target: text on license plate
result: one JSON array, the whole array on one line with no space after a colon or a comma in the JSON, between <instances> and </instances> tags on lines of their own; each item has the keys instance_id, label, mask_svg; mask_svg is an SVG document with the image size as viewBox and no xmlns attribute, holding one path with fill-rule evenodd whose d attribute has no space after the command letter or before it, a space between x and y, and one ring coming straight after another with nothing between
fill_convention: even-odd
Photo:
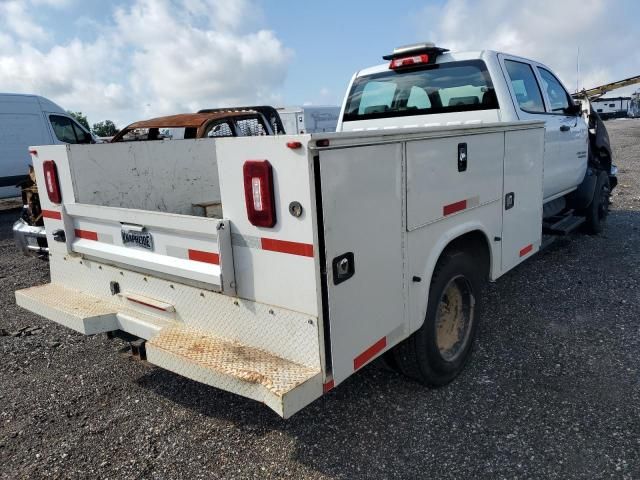
<instances>
[{"instance_id":1,"label":"text on license plate","mask_svg":"<svg viewBox=\"0 0 640 480\"><path fill-rule=\"evenodd\" d=\"M143 248L150 250L153 250L153 240L151 234L147 232L122 229L121 232L122 241L124 245L129 246L135 246Z\"/></svg>"}]
</instances>

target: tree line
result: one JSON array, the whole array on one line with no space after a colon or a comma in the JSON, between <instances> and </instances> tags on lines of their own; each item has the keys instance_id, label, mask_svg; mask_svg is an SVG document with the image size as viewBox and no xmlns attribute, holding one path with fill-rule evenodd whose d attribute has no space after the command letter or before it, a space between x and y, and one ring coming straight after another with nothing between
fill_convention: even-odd
<instances>
[{"instance_id":1,"label":"tree line","mask_svg":"<svg viewBox=\"0 0 640 480\"><path fill-rule=\"evenodd\" d=\"M90 131L95 135L99 137L110 137L115 135L119 130L114 123L110 120L106 120L99 122L93 124L93 127L90 127L87 117L81 112L76 112L68 111L69 114L80 124Z\"/></svg>"}]
</instances>

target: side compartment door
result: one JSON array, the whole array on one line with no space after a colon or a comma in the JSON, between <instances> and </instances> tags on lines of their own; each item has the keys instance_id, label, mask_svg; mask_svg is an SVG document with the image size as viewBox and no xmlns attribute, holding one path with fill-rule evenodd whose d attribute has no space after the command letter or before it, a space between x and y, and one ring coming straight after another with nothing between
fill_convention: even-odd
<instances>
[{"instance_id":1,"label":"side compartment door","mask_svg":"<svg viewBox=\"0 0 640 480\"><path fill-rule=\"evenodd\" d=\"M320 169L326 261L331 353L334 383L338 384L385 350L399 333L404 323L403 228L402 196L403 186L403 145L398 143L367 146L321 151L319 161Z\"/></svg>"},{"instance_id":2,"label":"side compartment door","mask_svg":"<svg viewBox=\"0 0 640 480\"><path fill-rule=\"evenodd\" d=\"M544 129L540 128L509 131L505 132L504 181L503 211L502 252L502 271L506 272L540 249L542 226L543 184Z\"/></svg>"}]
</instances>

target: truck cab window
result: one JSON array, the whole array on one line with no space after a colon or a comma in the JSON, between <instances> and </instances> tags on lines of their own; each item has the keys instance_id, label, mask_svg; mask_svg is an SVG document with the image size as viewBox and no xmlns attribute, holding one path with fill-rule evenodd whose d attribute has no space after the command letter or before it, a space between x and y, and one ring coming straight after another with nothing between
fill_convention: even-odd
<instances>
[{"instance_id":1,"label":"truck cab window","mask_svg":"<svg viewBox=\"0 0 640 480\"><path fill-rule=\"evenodd\" d=\"M80 128L73 120L68 117L59 115L52 115L49 117L53 129L56 136L59 141L70 144L87 143L92 143L92 136Z\"/></svg>"},{"instance_id":2,"label":"truck cab window","mask_svg":"<svg viewBox=\"0 0 640 480\"><path fill-rule=\"evenodd\" d=\"M431 102L427 93L423 88L417 87L412 87L407 101L407 108L411 108L426 109L431 107Z\"/></svg>"},{"instance_id":3,"label":"truck cab window","mask_svg":"<svg viewBox=\"0 0 640 480\"><path fill-rule=\"evenodd\" d=\"M497 109L498 105L489 73L483 60L467 60L433 65L418 69L393 70L360 77L355 80L347 100L347 107L343 121L353 121L416 115L424 115L468 111Z\"/></svg>"},{"instance_id":4,"label":"truck cab window","mask_svg":"<svg viewBox=\"0 0 640 480\"><path fill-rule=\"evenodd\" d=\"M531 66L525 63L511 60L505 60L505 66L512 85L514 93L521 110L534 113L544 113L545 109L540 89Z\"/></svg>"},{"instance_id":5,"label":"truck cab window","mask_svg":"<svg viewBox=\"0 0 640 480\"><path fill-rule=\"evenodd\" d=\"M542 82L542 85L547 94L550 104L551 112L562 113L569 107L569 95L554 75L544 68L538 68Z\"/></svg>"},{"instance_id":6,"label":"truck cab window","mask_svg":"<svg viewBox=\"0 0 640 480\"><path fill-rule=\"evenodd\" d=\"M391 107L397 88L396 83L371 81L364 86L359 98L360 102L359 101L358 115L383 112L388 111Z\"/></svg>"}]
</instances>

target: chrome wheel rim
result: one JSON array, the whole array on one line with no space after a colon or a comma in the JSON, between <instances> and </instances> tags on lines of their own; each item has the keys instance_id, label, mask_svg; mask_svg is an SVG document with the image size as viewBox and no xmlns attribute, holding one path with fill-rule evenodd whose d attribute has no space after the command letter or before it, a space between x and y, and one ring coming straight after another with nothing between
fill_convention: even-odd
<instances>
[{"instance_id":1,"label":"chrome wheel rim","mask_svg":"<svg viewBox=\"0 0 640 480\"><path fill-rule=\"evenodd\" d=\"M445 287L440 299L436 316L436 344L443 359L450 362L457 360L464 351L469 339L474 319L475 302L470 282L464 276L460 275L451 279Z\"/></svg>"}]
</instances>

